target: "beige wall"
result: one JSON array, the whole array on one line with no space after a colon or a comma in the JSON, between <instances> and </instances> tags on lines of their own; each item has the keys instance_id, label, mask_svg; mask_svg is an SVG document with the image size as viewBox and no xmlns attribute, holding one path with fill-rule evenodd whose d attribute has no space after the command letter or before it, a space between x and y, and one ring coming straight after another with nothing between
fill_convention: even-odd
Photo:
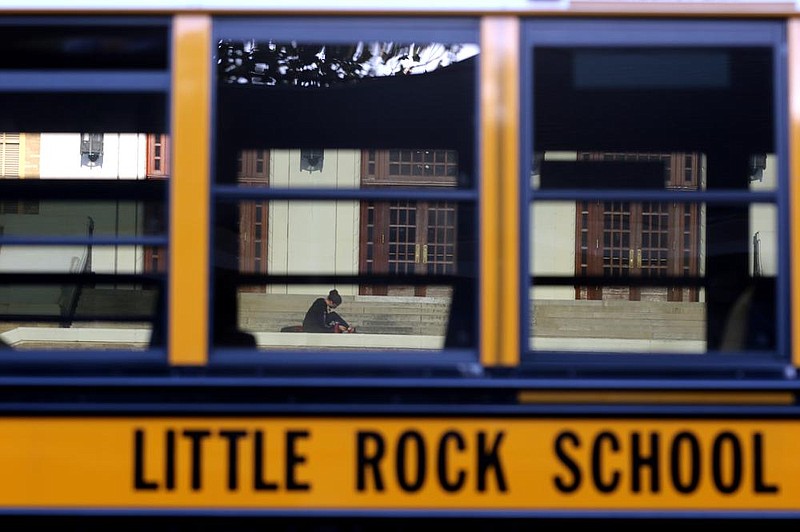
<instances>
[{"instance_id":1,"label":"beige wall","mask_svg":"<svg viewBox=\"0 0 800 532\"><path fill-rule=\"evenodd\" d=\"M22 133L20 136L20 169L19 176L25 178L38 178L40 175L39 165L40 153L40 133Z\"/></svg>"},{"instance_id":2,"label":"beige wall","mask_svg":"<svg viewBox=\"0 0 800 532\"><path fill-rule=\"evenodd\" d=\"M269 210L268 271L277 274L300 274L313 273L347 275L358 274L359 218L359 202L350 200L344 201L293 201L271 201ZM270 185L276 188L292 188L313 187L337 189L352 189L360 187L360 151L328 149L324 153L324 163L321 171L309 172L300 170L300 150L272 150L270 158ZM325 295L333 286L301 285L293 286L275 285L268 288L272 293L304 293ZM335 286L344 295L357 293L357 286Z\"/></svg>"},{"instance_id":3,"label":"beige wall","mask_svg":"<svg viewBox=\"0 0 800 532\"><path fill-rule=\"evenodd\" d=\"M567 202L536 202L530 209L530 238L529 261L532 275L556 275L573 276L575 267L575 237L576 209L574 200ZM567 286L547 286L530 289L529 297L539 299L574 299L574 288ZM545 160L577 160L576 152L546 152ZM538 185L538 176L533 176L534 186Z\"/></svg>"}]
</instances>

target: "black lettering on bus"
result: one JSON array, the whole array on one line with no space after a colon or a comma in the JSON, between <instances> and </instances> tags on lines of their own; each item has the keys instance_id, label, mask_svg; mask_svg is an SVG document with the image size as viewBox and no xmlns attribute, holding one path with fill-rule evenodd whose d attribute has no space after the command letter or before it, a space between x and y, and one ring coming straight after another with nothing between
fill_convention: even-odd
<instances>
[{"instance_id":1,"label":"black lettering on bus","mask_svg":"<svg viewBox=\"0 0 800 532\"><path fill-rule=\"evenodd\" d=\"M649 455L645 456L642 447L641 434L637 432L632 434L631 443L631 469L632 493L639 493L642 489L642 480L641 482L642 470L645 468L649 469L651 482L649 491L652 493L660 493L660 462L659 458L660 454L660 438L657 432L650 433Z\"/></svg>"},{"instance_id":2,"label":"black lettering on bus","mask_svg":"<svg viewBox=\"0 0 800 532\"><path fill-rule=\"evenodd\" d=\"M264 435L262 430L256 430L254 433L254 471L253 475L254 481L254 489L257 491L275 491L279 488L277 482L270 482L264 478L265 473L264 458Z\"/></svg>"},{"instance_id":3,"label":"black lettering on bus","mask_svg":"<svg viewBox=\"0 0 800 532\"><path fill-rule=\"evenodd\" d=\"M670 465L671 481L674 488L680 493L686 494L693 493L698 487L702 469L700 444L698 438L690 432L685 431L677 434L673 439L670 450ZM684 480L681 476L681 466L685 464L689 464L689 478ZM687 451L682 452L683 448ZM688 452L688 456L684 453Z\"/></svg>"},{"instance_id":4,"label":"black lettering on bus","mask_svg":"<svg viewBox=\"0 0 800 532\"><path fill-rule=\"evenodd\" d=\"M611 450L615 452L619 451L620 446L617 438L612 432L604 431L596 436L592 449L592 477L595 487L600 491L604 493L609 493L615 490L619 484L621 475L618 470L613 472L609 481L604 482L602 478L603 453L602 449L602 445L606 440L610 445Z\"/></svg>"},{"instance_id":5,"label":"black lettering on bus","mask_svg":"<svg viewBox=\"0 0 800 532\"><path fill-rule=\"evenodd\" d=\"M579 489L582 481L582 472L576 461L570 456L565 448L567 444L576 449L580 448L581 442L577 434L571 431L565 431L558 434L555 440L554 450L557 458L566 468L571 474L571 478L568 480L558 474L553 478L554 486L560 491L564 493L571 493Z\"/></svg>"},{"instance_id":6,"label":"black lettering on bus","mask_svg":"<svg viewBox=\"0 0 800 532\"><path fill-rule=\"evenodd\" d=\"M147 480L144 478L145 464L145 431L142 429L136 429L134 435L134 488L137 490L156 490L160 487L158 482L154 480ZM165 433L164 462L165 466L164 477L164 488L172 491L175 487L175 431L169 428Z\"/></svg>"},{"instance_id":7,"label":"black lettering on bus","mask_svg":"<svg viewBox=\"0 0 800 532\"><path fill-rule=\"evenodd\" d=\"M165 486L167 490L174 490L175 486L175 464L176 442L175 431L171 429L166 431L165 444Z\"/></svg>"},{"instance_id":8,"label":"black lettering on bus","mask_svg":"<svg viewBox=\"0 0 800 532\"><path fill-rule=\"evenodd\" d=\"M705 459L710 461L711 485L717 492L727 495L735 493L742 488L745 467L749 468L753 478L753 493L775 494L780 491L779 485L765 479L765 438L763 433L752 433L752 456L745 457L745 448L740 437L729 431L717 433L705 452L700 437L693 432L683 431L674 435L669 443L669 455L665 454L667 445L660 433L650 433L649 451L643 445L644 434L636 432L630 433L630 462L631 488L634 493L645 491L659 494L663 489L660 478L662 465L669 468L669 481L677 492L685 495L695 493L702 482ZM621 480L628 472L622 469L610 470L607 461L611 453L619 452L622 446L617 436L605 430L594 437L590 459L592 483L599 492L610 493L618 489ZM581 440L575 432L565 431L558 434L555 440L554 451L558 460L569 474L557 475L553 478L554 488L563 493L573 493L581 488L583 470L579 457L574 453L581 449ZM649 486L642 480L645 469L650 469L651 481ZM661 464L668 456L669 464Z\"/></svg>"},{"instance_id":9,"label":"black lettering on bus","mask_svg":"<svg viewBox=\"0 0 800 532\"><path fill-rule=\"evenodd\" d=\"M439 442L437 458L437 467L439 483L446 492L455 492L463 488L466 480L466 472L462 469L457 471L455 480L451 481L448 476L448 459L447 444L452 441L458 451L464 451L466 446L463 436L459 433L455 431L447 431L442 436Z\"/></svg>"},{"instance_id":10,"label":"black lettering on bus","mask_svg":"<svg viewBox=\"0 0 800 532\"><path fill-rule=\"evenodd\" d=\"M740 487L742 475L742 451L741 444L736 435L731 432L726 431L716 436L713 443L712 458L712 468L714 485L721 493L730 494L736 492ZM730 450L731 459L728 467L723 467L723 448L727 446ZM723 470L728 469L731 473L731 477L727 483L723 477Z\"/></svg>"},{"instance_id":11,"label":"black lettering on bus","mask_svg":"<svg viewBox=\"0 0 800 532\"><path fill-rule=\"evenodd\" d=\"M425 442L422 436L416 431L406 431L400 435L398 442L395 460L396 474L399 485L405 492L415 492L422 488L425 482L426 466L426 457ZM410 480L407 477L408 470L406 456L408 452L415 452L416 456L416 471L413 475L414 478Z\"/></svg>"},{"instance_id":12,"label":"black lettering on bus","mask_svg":"<svg viewBox=\"0 0 800 532\"><path fill-rule=\"evenodd\" d=\"M384 458L386 444L382 435L376 432L368 431L357 431L357 453L356 460L357 476L357 491L364 491L367 489L366 482L367 468L371 470L375 491L384 491L384 485L380 468L380 461ZM367 452L368 443L370 444L374 452L368 456Z\"/></svg>"},{"instance_id":13,"label":"black lettering on bus","mask_svg":"<svg viewBox=\"0 0 800 532\"><path fill-rule=\"evenodd\" d=\"M202 489L202 443L203 439L209 437L211 433L209 430L192 430L188 429L183 431L183 435L191 441L192 454L191 469L191 488L196 491Z\"/></svg>"},{"instance_id":14,"label":"black lettering on bus","mask_svg":"<svg viewBox=\"0 0 800 532\"><path fill-rule=\"evenodd\" d=\"M286 435L286 489L293 491L309 491L311 486L307 483L298 482L296 478L296 470L298 465L306 462L306 456L298 454L296 447L297 440L308 438L310 434L308 430L301 430L297 431L288 431Z\"/></svg>"},{"instance_id":15,"label":"black lettering on bus","mask_svg":"<svg viewBox=\"0 0 800 532\"><path fill-rule=\"evenodd\" d=\"M477 488L480 493L486 491L486 477L490 469L494 471L497 485L499 492L507 492L505 476L500 458L499 449L501 442L505 435L504 431L499 431L495 436L491 449L486 449L488 437L484 431L479 431L477 443Z\"/></svg>"},{"instance_id":16,"label":"black lettering on bus","mask_svg":"<svg viewBox=\"0 0 800 532\"><path fill-rule=\"evenodd\" d=\"M764 474L764 457L763 434L759 432L753 435L754 486L754 493L776 493L780 490L777 485L770 485L766 484L763 478Z\"/></svg>"},{"instance_id":17,"label":"black lettering on bus","mask_svg":"<svg viewBox=\"0 0 800 532\"><path fill-rule=\"evenodd\" d=\"M144 448L145 444L144 439L144 430L140 429L136 429L134 433L134 490L158 490L158 483L154 481L145 480L144 475L145 466L144 465Z\"/></svg>"},{"instance_id":18,"label":"black lettering on bus","mask_svg":"<svg viewBox=\"0 0 800 532\"><path fill-rule=\"evenodd\" d=\"M240 439L247 435L247 431L237 430L220 430L219 433L221 437L227 439L228 445L228 491L234 491L238 489L238 443Z\"/></svg>"}]
</instances>

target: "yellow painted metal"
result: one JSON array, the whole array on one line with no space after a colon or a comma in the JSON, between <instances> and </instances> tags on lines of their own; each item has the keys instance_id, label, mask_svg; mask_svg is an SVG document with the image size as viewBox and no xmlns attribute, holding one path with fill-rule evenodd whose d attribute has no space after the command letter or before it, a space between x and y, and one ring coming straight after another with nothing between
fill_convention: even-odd
<instances>
[{"instance_id":1,"label":"yellow painted metal","mask_svg":"<svg viewBox=\"0 0 800 532\"><path fill-rule=\"evenodd\" d=\"M790 136L789 162L790 213L790 233L791 245L790 256L796 259L800 251L800 182L800 116L800 19L795 19L788 20L787 27L788 51L789 132ZM800 260L791 260L791 331L792 359L794 367L800 367Z\"/></svg>"},{"instance_id":2,"label":"yellow painted metal","mask_svg":"<svg viewBox=\"0 0 800 532\"><path fill-rule=\"evenodd\" d=\"M487 366L517 364L519 359L519 288L518 283L519 259L518 158L519 104L518 73L519 21L514 17L484 17L481 22L481 188L481 343L481 362Z\"/></svg>"},{"instance_id":3,"label":"yellow painted metal","mask_svg":"<svg viewBox=\"0 0 800 532\"><path fill-rule=\"evenodd\" d=\"M525 390L518 393L519 403L534 404L647 404L714 405L781 405L786 406L794 404L794 395L790 392L755 392L683 391L660 390L656 391L594 391L572 390L543 391L537 390Z\"/></svg>"},{"instance_id":4,"label":"yellow painted metal","mask_svg":"<svg viewBox=\"0 0 800 532\"><path fill-rule=\"evenodd\" d=\"M210 231L209 227L210 151L211 17L204 15L179 15L174 18L173 31L173 43L172 146L173 164L171 184L169 269L170 278L168 353L170 365L204 365L208 359L209 251Z\"/></svg>"},{"instance_id":5,"label":"yellow painted metal","mask_svg":"<svg viewBox=\"0 0 800 532\"><path fill-rule=\"evenodd\" d=\"M255 418L128 418L114 417L0 418L0 508L191 509L245 509L472 510L501 510L796 511L800 510L800 461L795 450L800 439L800 423L797 419L687 418L618 418L422 417L280 417Z\"/></svg>"},{"instance_id":6,"label":"yellow painted metal","mask_svg":"<svg viewBox=\"0 0 800 532\"><path fill-rule=\"evenodd\" d=\"M500 241L501 247L501 262L500 266L501 296L500 348L498 359L499 365L511 366L519 364L520 354L520 251L520 215L519 208L520 188L519 155L520 108L519 79L520 65L519 61L520 25L519 18L507 17L498 21L502 63L500 73L502 86L501 97L501 173L500 177L501 225Z\"/></svg>"},{"instance_id":7,"label":"yellow painted metal","mask_svg":"<svg viewBox=\"0 0 800 532\"><path fill-rule=\"evenodd\" d=\"M790 147L789 152L790 210L790 233L791 245L790 256L795 260L791 260L791 303L792 359L794 367L800 367L800 263L797 259L800 255L800 19L795 18L788 21L787 36L788 41L789 119Z\"/></svg>"}]
</instances>

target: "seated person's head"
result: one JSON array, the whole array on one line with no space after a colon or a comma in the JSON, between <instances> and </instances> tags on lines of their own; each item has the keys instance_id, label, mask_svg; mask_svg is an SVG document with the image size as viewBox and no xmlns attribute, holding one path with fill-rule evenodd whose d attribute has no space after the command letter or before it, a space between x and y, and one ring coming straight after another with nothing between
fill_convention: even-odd
<instances>
[{"instance_id":1,"label":"seated person's head","mask_svg":"<svg viewBox=\"0 0 800 532\"><path fill-rule=\"evenodd\" d=\"M330 290L328 297L327 296L328 303L330 307L334 308L338 307L341 303L342 299L337 290Z\"/></svg>"}]
</instances>

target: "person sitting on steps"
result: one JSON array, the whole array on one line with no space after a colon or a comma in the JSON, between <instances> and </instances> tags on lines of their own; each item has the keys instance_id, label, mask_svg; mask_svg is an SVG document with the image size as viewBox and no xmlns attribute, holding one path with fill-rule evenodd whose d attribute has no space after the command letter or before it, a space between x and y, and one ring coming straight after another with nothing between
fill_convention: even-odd
<instances>
[{"instance_id":1,"label":"person sitting on steps","mask_svg":"<svg viewBox=\"0 0 800 532\"><path fill-rule=\"evenodd\" d=\"M303 321L302 328L303 332L355 333L355 328L350 326L339 314L332 311L341 304L342 299L337 290L333 289L329 293L327 297L316 299L308 310Z\"/></svg>"}]
</instances>

